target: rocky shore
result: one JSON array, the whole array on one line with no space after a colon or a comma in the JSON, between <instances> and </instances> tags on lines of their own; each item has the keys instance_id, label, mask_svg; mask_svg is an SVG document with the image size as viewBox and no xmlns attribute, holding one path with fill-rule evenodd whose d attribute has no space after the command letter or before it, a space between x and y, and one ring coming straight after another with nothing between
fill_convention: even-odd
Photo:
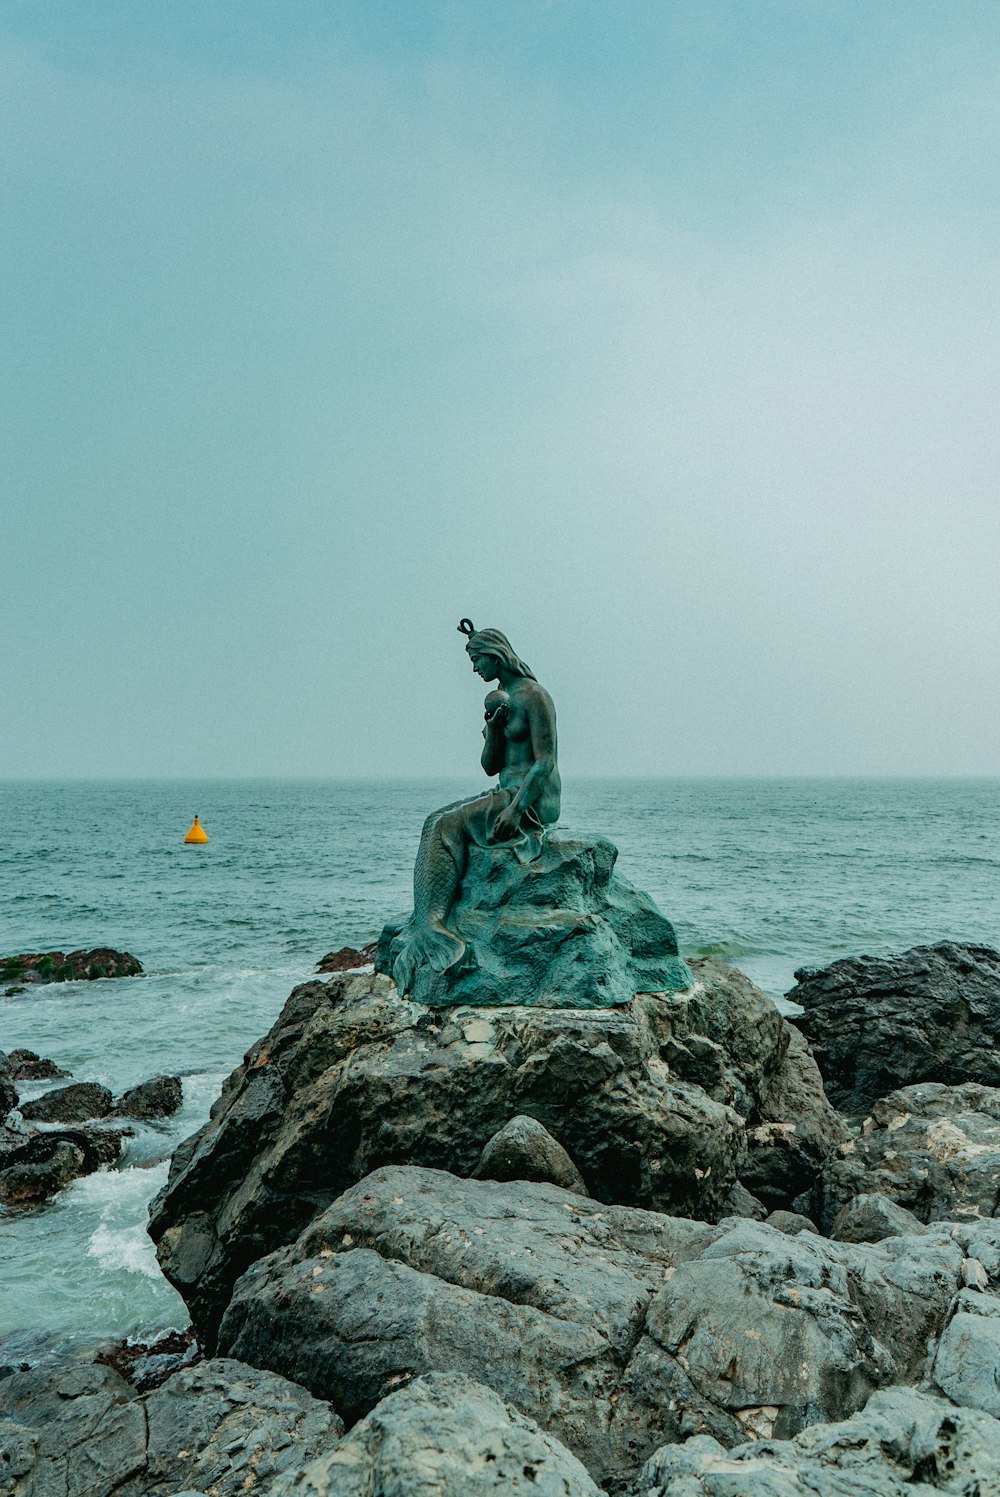
<instances>
[{"instance_id":1,"label":"rocky shore","mask_svg":"<svg viewBox=\"0 0 1000 1497\"><path fill-rule=\"evenodd\" d=\"M511 1492L618 1497L910 1497L935 1491L986 1497L1000 1485L1000 953L952 943L798 973L792 1023L744 976L714 959L691 963L693 985L606 1008L430 1007L400 999L390 978L330 954L331 977L296 987L273 1026L228 1079L205 1127L179 1147L149 1223L162 1268L187 1302L202 1361L187 1345L149 1356L15 1368L0 1384L0 1497L73 1490L88 1495L271 1492L277 1497L391 1497Z\"/></svg>"}]
</instances>

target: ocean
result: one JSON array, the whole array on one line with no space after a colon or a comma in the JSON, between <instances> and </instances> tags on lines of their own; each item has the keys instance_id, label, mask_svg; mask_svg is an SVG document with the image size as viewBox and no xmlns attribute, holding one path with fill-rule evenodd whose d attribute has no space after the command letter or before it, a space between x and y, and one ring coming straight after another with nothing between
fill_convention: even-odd
<instances>
[{"instance_id":1,"label":"ocean","mask_svg":"<svg viewBox=\"0 0 1000 1497\"><path fill-rule=\"evenodd\" d=\"M144 977L37 987L0 1002L0 1050L24 1046L52 1058L80 1080L99 1080L117 1092L161 1071L183 1077L184 1109L165 1123L139 1127L118 1166L78 1180L42 1209L0 1215L0 1356L12 1358L46 1338L144 1333L188 1322L183 1303L161 1276L144 1229L147 1203L165 1181L170 1150L204 1121L224 1079L253 1041L271 1026L292 986L308 977L325 951L374 939L385 919L408 908L413 857L426 813L476 788L466 782L174 781L0 783L0 954L100 946L129 950L144 964ZM674 923L685 955L719 954L781 1001L797 967L951 938L1000 945L1000 781L592 780L566 784L565 830L609 835L620 849L618 870L653 897ZM210 836L207 846L185 847L182 839L196 812ZM45 1083L20 1088L25 1098L49 1089Z\"/></svg>"}]
</instances>

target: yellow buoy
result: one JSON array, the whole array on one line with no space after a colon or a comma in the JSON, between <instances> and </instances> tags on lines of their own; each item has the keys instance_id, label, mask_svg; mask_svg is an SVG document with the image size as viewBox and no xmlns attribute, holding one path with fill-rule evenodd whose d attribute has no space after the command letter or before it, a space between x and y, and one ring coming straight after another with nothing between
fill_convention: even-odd
<instances>
[{"instance_id":1,"label":"yellow buoy","mask_svg":"<svg viewBox=\"0 0 1000 1497\"><path fill-rule=\"evenodd\" d=\"M186 844L200 844L207 843L209 839L201 824L197 815L196 815L192 826L186 835L184 840Z\"/></svg>"}]
</instances>

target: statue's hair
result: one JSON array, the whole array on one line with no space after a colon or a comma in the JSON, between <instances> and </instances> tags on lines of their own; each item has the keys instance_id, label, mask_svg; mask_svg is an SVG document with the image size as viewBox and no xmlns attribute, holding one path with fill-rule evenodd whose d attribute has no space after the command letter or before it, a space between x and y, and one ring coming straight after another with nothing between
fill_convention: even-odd
<instances>
[{"instance_id":1,"label":"statue's hair","mask_svg":"<svg viewBox=\"0 0 1000 1497\"><path fill-rule=\"evenodd\" d=\"M467 635L466 651L470 654L490 654L499 659L508 670L517 675L533 680L537 679L527 664L516 655L508 639L501 631L489 628L478 630L472 628L470 621L463 619L459 630ZM469 628L463 628L467 623Z\"/></svg>"}]
</instances>

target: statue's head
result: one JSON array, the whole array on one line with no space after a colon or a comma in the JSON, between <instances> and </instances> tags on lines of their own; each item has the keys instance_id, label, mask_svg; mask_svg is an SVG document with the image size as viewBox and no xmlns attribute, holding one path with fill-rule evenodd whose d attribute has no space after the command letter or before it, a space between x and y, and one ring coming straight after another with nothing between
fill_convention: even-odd
<instances>
[{"instance_id":1,"label":"statue's head","mask_svg":"<svg viewBox=\"0 0 1000 1497\"><path fill-rule=\"evenodd\" d=\"M534 673L515 653L506 636L498 630L492 629L476 630L468 618L463 618L457 628L467 637L466 649L475 671L486 681L498 679L501 667L512 674L535 680Z\"/></svg>"}]
</instances>

